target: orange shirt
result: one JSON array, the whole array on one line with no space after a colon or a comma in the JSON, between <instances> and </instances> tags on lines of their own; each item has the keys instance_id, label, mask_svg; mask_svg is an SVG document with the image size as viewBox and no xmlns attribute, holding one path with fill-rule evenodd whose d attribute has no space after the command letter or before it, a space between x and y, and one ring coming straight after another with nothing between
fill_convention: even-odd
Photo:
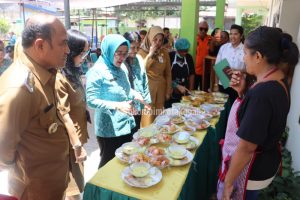
<instances>
[{"instance_id":1,"label":"orange shirt","mask_svg":"<svg viewBox=\"0 0 300 200\"><path fill-rule=\"evenodd\" d=\"M209 49L209 41L211 40L211 36L207 35L208 36L205 36L204 40L201 40L199 34L197 37L197 41L196 58L196 64L195 71L196 75L202 75L203 73L204 58L208 55Z\"/></svg>"}]
</instances>

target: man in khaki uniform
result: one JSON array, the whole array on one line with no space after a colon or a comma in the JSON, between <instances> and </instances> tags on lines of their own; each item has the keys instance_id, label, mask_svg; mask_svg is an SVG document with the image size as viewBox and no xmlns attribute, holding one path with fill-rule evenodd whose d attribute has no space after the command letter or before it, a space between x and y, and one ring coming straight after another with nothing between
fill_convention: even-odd
<instances>
[{"instance_id":1,"label":"man in khaki uniform","mask_svg":"<svg viewBox=\"0 0 300 200\"><path fill-rule=\"evenodd\" d=\"M15 196L22 200L59 200L63 199L69 176L69 142L67 134L56 108L56 99L54 89L56 68L64 66L69 49L67 43L67 36L66 31L63 25L57 18L49 16L35 16L28 19L24 30L22 34L22 46L24 50L18 53L18 57L11 66L0 78L0 170L9 169L9 188L11 195Z\"/></svg>"}]
</instances>

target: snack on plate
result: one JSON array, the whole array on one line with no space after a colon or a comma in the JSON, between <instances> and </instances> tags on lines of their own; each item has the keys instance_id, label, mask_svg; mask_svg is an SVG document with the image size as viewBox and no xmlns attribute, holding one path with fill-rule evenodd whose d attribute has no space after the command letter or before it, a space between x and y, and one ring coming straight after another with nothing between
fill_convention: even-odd
<instances>
[{"instance_id":1,"label":"snack on plate","mask_svg":"<svg viewBox=\"0 0 300 200\"><path fill-rule=\"evenodd\" d=\"M173 116L175 117L171 118L171 122L173 122L175 124L179 124L184 122L184 121L183 117L178 115L179 116Z\"/></svg>"},{"instance_id":2,"label":"snack on plate","mask_svg":"<svg viewBox=\"0 0 300 200\"><path fill-rule=\"evenodd\" d=\"M205 120L202 120L198 126L195 128L202 130L200 129L205 129L209 127L210 125L210 123Z\"/></svg>"},{"instance_id":3,"label":"snack on plate","mask_svg":"<svg viewBox=\"0 0 300 200\"><path fill-rule=\"evenodd\" d=\"M184 125L186 126L184 126L181 128L185 131L191 132L195 132L196 130L196 128L195 127Z\"/></svg>"},{"instance_id":4,"label":"snack on plate","mask_svg":"<svg viewBox=\"0 0 300 200\"><path fill-rule=\"evenodd\" d=\"M169 133L169 126L168 125L164 125L158 128L158 129L160 133L167 134Z\"/></svg>"},{"instance_id":5,"label":"snack on plate","mask_svg":"<svg viewBox=\"0 0 300 200\"><path fill-rule=\"evenodd\" d=\"M187 100L187 102L191 101L191 96L182 96L182 100L186 102Z\"/></svg>"},{"instance_id":6,"label":"snack on plate","mask_svg":"<svg viewBox=\"0 0 300 200\"><path fill-rule=\"evenodd\" d=\"M157 167L161 169L167 167L168 165L169 167L170 161L166 156L153 156L155 157L151 157L150 160L150 164L153 166Z\"/></svg>"},{"instance_id":7,"label":"snack on plate","mask_svg":"<svg viewBox=\"0 0 300 200\"><path fill-rule=\"evenodd\" d=\"M161 142L163 143L167 143L171 142L172 138L173 137L167 134L165 134L159 133L161 134L157 134L156 138Z\"/></svg>"},{"instance_id":8,"label":"snack on plate","mask_svg":"<svg viewBox=\"0 0 300 200\"><path fill-rule=\"evenodd\" d=\"M134 154L135 153L139 151L140 147L137 143L133 142L127 142L129 143L124 143L122 146L122 152L128 155Z\"/></svg>"},{"instance_id":9,"label":"snack on plate","mask_svg":"<svg viewBox=\"0 0 300 200\"><path fill-rule=\"evenodd\" d=\"M212 96L216 97L227 98L229 97L229 95L225 93L217 92L212 92Z\"/></svg>"},{"instance_id":10,"label":"snack on plate","mask_svg":"<svg viewBox=\"0 0 300 200\"><path fill-rule=\"evenodd\" d=\"M199 125L197 123L190 119L185 121L185 125L191 127L196 127Z\"/></svg>"},{"instance_id":11,"label":"snack on plate","mask_svg":"<svg viewBox=\"0 0 300 200\"><path fill-rule=\"evenodd\" d=\"M133 140L136 141L139 145L144 146L148 145L150 142L150 138L146 137L140 137L136 139Z\"/></svg>"},{"instance_id":12,"label":"snack on plate","mask_svg":"<svg viewBox=\"0 0 300 200\"><path fill-rule=\"evenodd\" d=\"M137 153L135 154L134 154L130 156L128 161L130 162L128 163L132 163L145 162L149 162L150 160L149 156L148 156L143 153Z\"/></svg>"},{"instance_id":13,"label":"snack on plate","mask_svg":"<svg viewBox=\"0 0 300 200\"><path fill-rule=\"evenodd\" d=\"M195 95L204 95L208 93L204 91L195 90L191 92Z\"/></svg>"},{"instance_id":14,"label":"snack on plate","mask_svg":"<svg viewBox=\"0 0 300 200\"><path fill-rule=\"evenodd\" d=\"M154 146L149 146L151 147L148 147L146 151L148 155L153 156L157 156L164 155L165 153L164 149Z\"/></svg>"},{"instance_id":15,"label":"snack on plate","mask_svg":"<svg viewBox=\"0 0 300 200\"><path fill-rule=\"evenodd\" d=\"M165 134L172 134L180 130L180 129L177 125L173 124L169 125L164 125L158 128L159 132Z\"/></svg>"}]
</instances>

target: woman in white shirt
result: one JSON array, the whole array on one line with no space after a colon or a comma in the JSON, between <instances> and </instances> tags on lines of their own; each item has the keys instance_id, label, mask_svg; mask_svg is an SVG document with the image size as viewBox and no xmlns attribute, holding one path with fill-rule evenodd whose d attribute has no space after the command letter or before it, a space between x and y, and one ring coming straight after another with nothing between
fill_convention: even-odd
<instances>
[{"instance_id":1,"label":"woman in white shirt","mask_svg":"<svg viewBox=\"0 0 300 200\"><path fill-rule=\"evenodd\" d=\"M219 51L216 59L216 63L217 63L226 58L230 66L229 65L230 69L226 72L231 75L232 71L232 70L236 70L245 71L245 65L243 59L244 54L243 49L244 45L243 44L243 37L244 39L243 32L244 32L243 27L239 26L240 25L233 24L230 29L230 43L223 44ZM231 88L228 88L224 89L224 88L219 81L219 91L225 93L229 94L229 97L232 104L236 98L238 96L236 92L236 91Z\"/></svg>"}]
</instances>

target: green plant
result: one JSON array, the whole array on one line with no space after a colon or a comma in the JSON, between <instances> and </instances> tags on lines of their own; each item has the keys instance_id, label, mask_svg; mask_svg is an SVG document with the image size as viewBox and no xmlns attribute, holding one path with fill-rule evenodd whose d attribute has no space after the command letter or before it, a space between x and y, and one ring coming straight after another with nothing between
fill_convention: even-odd
<instances>
[{"instance_id":1,"label":"green plant","mask_svg":"<svg viewBox=\"0 0 300 200\"><path fill-rule=\"evenodd\" d=\"M0 34L4 34L3 35L7 33L8 32L10 27L9 22L5 19L1 18L3 19L0 19Z\"/></svg>"},{"instance_id":2,"label":"green plant","mask_svg":"<svg viewBox=\"0 0 300 200\"><path fill-rule=\"evenodd\" d=\"M295 172L291 165L292 164L292 160L291 153L284 147L283 146L282 153L282 175L283 176L277 175L269 187L263 190L260 194L259 199L262 200L295 200L300 199L300 174L299 172ZM285 145L285 142L288 136L288 129L287 127L282 137L282 141Z\"/></svg>"},{"instance_id":3,"label":"green plant","mask_svg":"<svg viewBox=\"0 0 300 200\"><path fill-rule=\"evenodd\" d=\"M263 16L259 14L250 14L244 13L242 16L242 20L241 24L244 29L244 35L247 36L249 32L253 30L259 26L263 24Z\"/></svg>"}]
</instances>

